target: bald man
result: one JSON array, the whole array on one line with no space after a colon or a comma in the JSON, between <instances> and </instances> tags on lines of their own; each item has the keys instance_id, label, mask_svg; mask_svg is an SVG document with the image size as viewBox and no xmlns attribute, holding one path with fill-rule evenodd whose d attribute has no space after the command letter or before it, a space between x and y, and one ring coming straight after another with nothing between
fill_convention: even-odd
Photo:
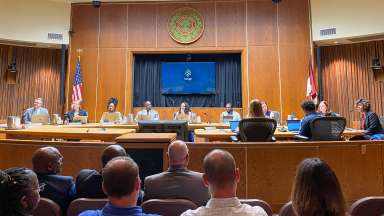
<instances>
[{"instance_id":1,"label":"bald man","mask_svg":"<svg viewBox=\"0 0 384 216\"><path fill-rule=\"evenodd\" d=\"M63 212L65 212L70 202L74 199L76 194L75 185L72 176L67 176L57 175L62 171L63 157L57 148L53 147L44 147L35 151L32 158L33 171L36 173L40 184L45 184L44 190L40 191L40 195L43 197L48 198L56 202L61 208Z\"/></svg>"},{"instance_id":2,"label":"bald man","mask_svg":"<svg viewBox=\"0 0 384 216\"><path fill-rule=\"evenodd\" d=\"M240 173L238 168L236 168L236 164L232 155L226 151L217 149L212 151L206 155L203 161L204 171L203 180L204 178L204 184L208 186L211 194L211 198L206 205L195 210L188 210L181 215L184 216L220 216L224 215L241 216L267 216L267 214L261 207L257 206L252 207L252 206L245 204L241 204L239 200L236 196L237 185L240 180Z\"/></svg>"},{"instance_id":3,"label":"bald man","mask_svg":"<svg viewBox=\"0 0 384 216\"><path fill-rule=\"evenodd\" d=\"M204 205L210 197L207 187L203 184L202 177L202 173L191 171L187 168L189 160L189 151L185 142L179 140L171 143L168 147L167 158L168 156L169 167L167 171L161 173L146 177L144 185L144 200L151 199L164 199L181 198L190 200L198 205Z\"/></svg>"}]
</instances>

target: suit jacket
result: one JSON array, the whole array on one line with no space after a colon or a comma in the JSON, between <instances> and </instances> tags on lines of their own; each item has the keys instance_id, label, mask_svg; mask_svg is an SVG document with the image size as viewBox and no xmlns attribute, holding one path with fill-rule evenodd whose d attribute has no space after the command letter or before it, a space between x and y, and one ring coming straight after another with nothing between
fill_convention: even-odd
<instances>
[{"instance_id":1,"label":"suit jacket","mask_svg":"<svg viewBox=\"0 0 384 216\"><path fill-rule=\"evenodd\" d=\"M53 174L37 174L38 179L40 184L44 183L45 185L44 190L40 191L40 195L43 197L50 199L57 203L61 208L63 212L65 212L68 206L73 199L75 199L76 191L74 182L72 177L70 176L64 176Z\"/></svg>"},{"instance_id":2,"label":"suit jacket","mask_svg":"<svg viewBox=\"0 0 384 216\"><path fill-rule=\"evenodd\" d=\"M372 135L379 134L383 133L383 129L379 118L377 114L373 112L366 112L365 114L364 125L364 129L366 134L368 135Z\"/></svg>"},{"instance_id":3,"label":"suit jacket","mask_svg":"<svg viewBox=\"0 0 384 216\"><path fill-rule=\"evenodd\" d=\"M107 198L102 189L102 174L96 170L86 169L82 169L79 173L76 179L76 185L77 197L80 198ZM137 205L141 205L143 198L143 192L140 192L138 198Z\"/></svg>"},{"instance_id":4,"label":"suit jacket","mask_svg":"<svg viewBox=\"0 0 384 216\"><path fill-rule=\"evenodd\" d=\"M202 173L200 173L188 170L181 167L170 167L167 171L157 174L149 176L145 178L144 188L144 200L153 199L166 199L178 198L190 200L199 206L203 206L210 198L209 192L207 187L203 184Z\"/></svg>"},{"instance_id":5,"label":"suit jacket","mask_svg":"<svg viewBox=\"0 0 384 216\"><path fill-rule=\"evenodd\" d=\"M307 137L310 139L312 138L312 135L310 125L313 120L317 118L320 118L321 116L320 114L316 112L313 112L306 115L301 122L301 126L299 134L300 135Z\"/></svg>"},{"instance_id":6,"label":"suit jacket","mask_svg":"<svg viewBox=\"0 0 384 216\"><path fill-rule=\"evenodd\" d=\"M65 120L67 120L69 122L73 122L73 120L75 112L74 111L70 111L66 113L65 114ZM88 113L84 110L80 109L78 115L81 116L88 116Z\"/></svg>"}]
</instances>

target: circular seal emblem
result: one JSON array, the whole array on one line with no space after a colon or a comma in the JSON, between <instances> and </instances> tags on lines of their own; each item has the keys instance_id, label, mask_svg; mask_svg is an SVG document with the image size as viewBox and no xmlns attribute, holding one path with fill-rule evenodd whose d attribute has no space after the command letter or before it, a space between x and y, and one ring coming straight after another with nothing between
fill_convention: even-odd
<instances>
[{"instance_id":1,"label":"circular seal emblem","mask_svg":"<svg viewBox=\"0 0 384 216\"><path fill-rule=\"evenodd\" d=\"M188 7L184 7L178 9L173 12L168 21L168 30L171 37L176 41L183 44L187 44L192 43L196 41L200 38L203 33L204 29L204 22L202 17L198 11L193 8Z\"/></svg>"}]
</instances>

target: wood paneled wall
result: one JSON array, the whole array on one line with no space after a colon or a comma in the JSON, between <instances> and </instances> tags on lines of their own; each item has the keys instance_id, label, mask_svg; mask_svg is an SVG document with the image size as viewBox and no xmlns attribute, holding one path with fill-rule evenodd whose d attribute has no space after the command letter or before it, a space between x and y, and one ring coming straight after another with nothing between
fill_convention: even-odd
<instances>
[{"instance_id":1,"label":"wood paneled wall","mask_svg":"<svg viewBox=\"0 0 384 216\"><path fill-rule=\"evenodd\" d=\"M0 119L5 119L10 115L16 115L21 116L25 109L32 106L34 98L41 97L44 99L44 106L47 107L50 113L62 113L62 106L60 103L60 67L61 63L60 54L60 50L41 48L13 47L13 55L15 56L17 68L18 70L16 80L16 84L7 84L5 76L7 68L9 55L8 54L11 47L6 45L0 45Z\"/></svg>"},{"instance_id":2,"label":"wood paneled wall","mask_svg":"<svg viewBox=\"0 0 384 216\"><path fill-rule=\"evenodd\" d=\"M355 112L354 105L355 100L359 98L366 98L370 100L372 110L380 116L384 116L383 94L384 96L384 83L375 79L374 73L370 66L374 57L379 57L381 63L384 64L384 41L376 41L372 42L362 43L357 44L333 46L321 48L322 71L324 99L328 101L331 107L331 109L346 117L352 127L352 121L357 121L361 119L359 113ZM377 71L383 75L384 75L384 70Z\"/></svg>"},{"instance_id":3,"label":"wood paneled wall","mask_svg":"<svg viewBox=\"0 0 384 216\"><path fill-rule=\"evenodd\" d=\"M76 49L82 49L81 58L81 63L84 80L84 100L83 107L88 110L91 120L97 120L105 109L107 99L112 96L116 97L120 100L119 111L127 114L133 112L132 100L133 90L133 58L135 53L209 53L242 52L242 78L243 114L247 113L249 100L256 98L267 101L271 109L282 112L282 116L286 117L289 113L294 112L301 114L300 103L305 97L308 66L310 51L309 16L308 0L290 0L275 4L268 0L207 0L209 1L177 2L125 3L104 3L98 10L88 4L72 4L72 34L70 46L70 58L67 85L67 109L70 102L72 92L71 88L77 54ZM167 26L167 20L172 11L184 6L193 7L201 13L205 22L205 30L201 38L193 44L187 45L182 45L172 40L168 33Z\"/></svg>"}]
</instances>

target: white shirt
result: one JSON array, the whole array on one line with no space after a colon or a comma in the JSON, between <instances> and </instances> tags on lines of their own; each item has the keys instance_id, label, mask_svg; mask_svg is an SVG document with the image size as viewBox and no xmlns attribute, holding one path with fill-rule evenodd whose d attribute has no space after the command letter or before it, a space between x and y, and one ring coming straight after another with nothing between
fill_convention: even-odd
<instances>
[{"instance_id":1,"label":"white shirt","mask_svg":"<svg viewBox=\"0 0 384 216\"><path fill-rule=\"evenodd\" d=\"M147 116L148 119L145 120L149 120L160 120L159 117L159 113L157 111L153 110L152 109L148 111L146 109L139 111L136 116L136 121L140 120L144 120L140 117Z\"/></svg>"},{"instance_id":2,"label":"white shirt","mask_svg":"<svg viewBox=\"0 0 384 216\"><path fill-rule=\"evenodd\" d=\"M225 198L221 199L215 198L210 199L206 205L207 206L200 207L194 210L188 210L180 215L183 216L268 216L266 212L261 207L257 206L251 206L247 204L241 204L237 196L232 198Z\"/></svg>"},{"instance_id":3,"label":"white shirt","mask_svg":"<svg viewBox=\"0 0 384 216\"><path fill-rule=\"evenodd\" d=\"M221 122L224 123L228 124L229 122L229 120L224 120L224 117L227 116L232 116L232 120L235 121L240 121L241 119L240 114L238 112L234 111L231 112L233 113L227 113L229 112L225 111L221 113L220 118Z\"/></svg>"}]
</instances>

